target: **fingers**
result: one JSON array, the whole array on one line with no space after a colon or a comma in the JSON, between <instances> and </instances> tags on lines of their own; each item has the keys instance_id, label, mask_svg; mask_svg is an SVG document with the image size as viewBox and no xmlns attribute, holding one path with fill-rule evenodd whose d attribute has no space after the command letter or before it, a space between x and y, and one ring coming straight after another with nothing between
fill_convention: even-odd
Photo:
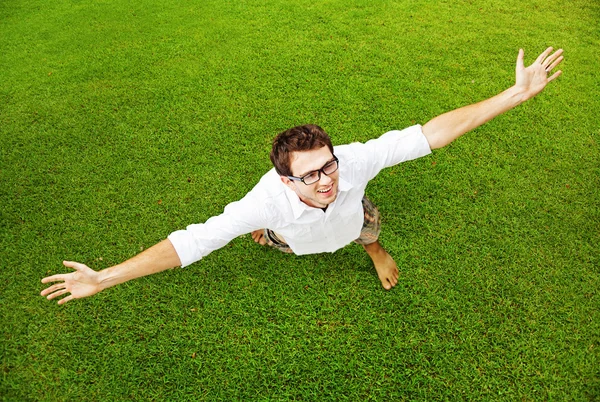
<instances>
[{"instance_id":1,"label":"fingers","mask_svg":"<svg viewBox=\"0 0 600 402\"><path fill-rule=\"evenodd\" d=\"M54 292L58 290L65 289L66 287L65 283L64 282L62 283L56 284L49 287L43 290L40 294L43 296L45 296Z\"/></svg>"},{"instance_id":2,"label":"fingers","mask_svg":"<svg viewBox=\"0 0 600 402\"><path fill-rule=\"evenodd\" d=\"M68 277L66 276L70 274L59 274L47 277L46 277L41 280L42 283L46 283L59 281L63 281ZM74 269L77 271L82 271L89 267L86 266L86 265L75 262L69 261L63 261L63 265L70 268Z\"/></svg>"},{"instance_id":3,"label":"fingers","mask_svg":"<svg viewBox=\"0 0 600 402\"><path fill-rule=\"evenodd\" d=\"M552 51L553 49L552 47L548 47L543 53L539 55L535 62L541 64Z\"/></svg>"},{"instance_id":4,"label":"fingers","mask_svg":"<svg viewBox=\"0 0 600 402\"><path fill-rule=\"evenodd\" d=\"M66 287L65 283L59 283L61 284L56 284L49 287L41 292L41 296L46 296L47 300L51 300L66 294L70 292ZM72 295L70 295L58 301L59 306L60 305L76 298Z\"/></svg>"},{"instance_id":5,"label":"fingers","mask_svg":"<svg viewBox=\"0 0 600 402\"><path fill-rule=\"evenodd\" d=\"M516 64L517 70L525 68L524 67L524 53L523 49L519 49L519 51Z\"/></svg>"},{"instance_id":6,"label":"fingers","mask_svg":"<svg viewBox=\"0 0 600 402\"><path fill-rule=\"evenodd\" d=\"M540 56L544 56L539 62L545 70L547 72L549 72L559 64L564 58L562 55L564 49L560 49L548 56L548 49L552 51L552 48L548 48L546 52L545 52Z\"/></svg>"},{"instance_id":7,"label":"fingers","mask_svg":"<svg viewBox=\"0 0 600 402\"><path fill-rule=\"evenodd\" d=\"M66 275L64 274L59 274L47 277L46 277L41 280L42 283L47 283L59 281L63 281L66 279Z\"/></svg>"},{"instance_id":8,"label":"fingers","mask_svg":"<svg viewBox=\"0 0 600 402\"><path fill-rule=\"evenodd\" d=\"M261 244L259 245L264 245L268 243L264 237L264 230L262 229L259 230L253 231L251 234L252 237L255 242Z\"/></svg>"},{"instance_id":9,"label":"fingers","mask_svg":"<svg viewBox=\"0 0 600 402\"><path fill-rule=\"evenodd\" d=\"M548 78L548 82L552 81L557 78L562 74L562 70L559 70L550 77Z\"/></svg>"},{"instance_id":10,"label":"fingers","mask_svg":"<svg viewBox=\"0 0 600 402\"><path fill-rule=\"evenodd\" d=\"M70 295L58 301L58 304L61 305L65 303L74 299L76 298L72 295Z\"/></svg>"},{"instance_id":11,"label":"fingers","mask_svg":"<svg viewBox=\"0 0 600 402\"><path fill-rule=\"evenodd\" d=\"M91 269L83 264L72 261L63 261L63 265L69 268L76 270L78 272L66 274L59 274L46 277L41 280L42 283L61 282L50 286L40 292L40 295L45 297L50 300L66 294L70 292L71 286L68 282L79 274L77 273L86 271ZM75 298L72 294L58 301L58 304L63 304Z\"/></svg>"},{"instance_id":12,"label":"fingers","mask_svg":"<svg viewBox=\"0 0 600 402\"><path fill-rule=\"evenodd\" d=\"M65 266L76 270L79 271L85 270L85 268L89 268L85 265L77 262L71 261L63 261L63 265Z\"/></svg>"},{"instance_id":13,"label":"fingers","mask_svg":"<svg viewBox=\"0 0 600 402\"><path fill-rule=\"evenodd\" d=\"M47 296L47 299L50 300L51 300L57 297L67 293L70 292L66 289L61 289Z\"/></svg>"},{"instance_id":14,"label":"fingers","mask_svg":"<svg viewBox=\"0 0 600 402\"><path fill-rule=\"evenodd\" d=\"M557 52L551 57L546 60L547 65L546 66L546 71L549 72L553 69L559 64L563 61L564 57L560 55L561 54ZM562 54L562 49L561 52Z\"/></svg>"}]
</instances>

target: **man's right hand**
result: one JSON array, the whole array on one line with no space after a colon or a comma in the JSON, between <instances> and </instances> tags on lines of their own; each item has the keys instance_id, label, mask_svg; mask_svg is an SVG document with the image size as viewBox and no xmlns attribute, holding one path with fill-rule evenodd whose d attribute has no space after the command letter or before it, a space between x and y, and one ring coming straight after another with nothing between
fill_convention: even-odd
<instances>
[{"instance_id":1,"label":"man's right hand","mask_svg":"<svg viewBox=\"0 0 600 402\"><path fill-rule=\"evenodd\" d=\"M62 263L67 267L72 268L76 271L68 274L59 274L43 278L41 282L43 283L60 282L45 289L41 292L41 296L47 296L48 301L70 292L70 295L59 300L57 304L63 304L71 300L91 296L102 290L100 283L100 274L87 266L76 262L66 261Z\"/></svg>"},{"instance_id":2,"label":"man's right hand","mask_svg":"<svg viewBox=\"0 0 600 402\"><path fill-rule=\"evenodd\" d=\"M99 271L95 271L83 264L69 261L63 261L64 265L75 270L75 272L50 276L42 279L42 283L59 282L43 290L41 294L50 300L68 293L71 294L59 300L57 304L63 304L74 299L88 297L108 288L133 279L163 271L174 267L181 266L181 261L174 247L169 239L166 239L128 260L120 264Z\"/></svg>"}]
</instances>

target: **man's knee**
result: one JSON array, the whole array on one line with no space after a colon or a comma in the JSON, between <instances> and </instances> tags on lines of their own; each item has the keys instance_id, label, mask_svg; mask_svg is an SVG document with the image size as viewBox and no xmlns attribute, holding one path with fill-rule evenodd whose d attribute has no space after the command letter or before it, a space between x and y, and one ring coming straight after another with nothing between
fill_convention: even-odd
<instances>
[{"instance_id":1,"label":"man's knee","mask_svg":"<svg viewBox=\"0 0 600 402\"><path fill-rule=\"evenodd\" d=\"M376 206L365 196L362 198L362 203L364 215L364 221L359 238L354 241L358 244L365 245L374 243L378 240L381 229L381 220L379 212Z\"/></svg>"},{"instance_id":2,"label":"man's knee","mask_svg":"<svg viewBox=\"0 0 600 402\"><path fill-rule=\"evenodd\" d=\"M281 251L285 253L293 253L292 249L289 246L282 237L278 235L270 229L264 229L264 237L268 245Z\"/></svg>"}]
</instances>

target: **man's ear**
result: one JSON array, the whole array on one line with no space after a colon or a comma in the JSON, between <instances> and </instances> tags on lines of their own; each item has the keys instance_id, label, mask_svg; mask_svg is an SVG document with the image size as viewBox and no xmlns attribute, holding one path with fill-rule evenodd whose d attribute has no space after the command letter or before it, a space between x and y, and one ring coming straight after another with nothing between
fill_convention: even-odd
<instances>
[{"instance_id":1,"label":"man's ear","mask_svg":"<svg viewBox=\"0 0 600 402\"><path fill-rule=\"evenodd\" d=\"M294 188L293 181L288 178L289 177L284 176L280 176L281 181L287 186L291 189L294 190L295 190Z\"/></svg>"}]
</instances>

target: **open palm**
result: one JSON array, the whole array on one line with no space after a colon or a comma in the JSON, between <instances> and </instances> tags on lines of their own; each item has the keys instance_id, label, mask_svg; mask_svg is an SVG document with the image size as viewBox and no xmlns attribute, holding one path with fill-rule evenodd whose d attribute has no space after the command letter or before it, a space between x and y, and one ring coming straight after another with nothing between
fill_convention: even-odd
<instances>
[{"instance_id":1,"label":"open palm","mask_svg":"<svg viewBox=\"0 0 600 402\"><path fill-rule=\"evenodd\" d=\"M537 58L534 63L527 67L524 66L524 51L520 48L516 65L516 87L521 89L524 97L523 101L532 98L544 89L547 84L561 75L562 71L560 70L549 76L548 75L556 66L562 62L563 58L562 54L564 50L560 49L553 53L553 48L549 47L541 54Z\"/></svg>"},{"instance_id":2,"label":"open palm","mask_svg":"<svg viewBox=\"0 0 600 402\"><path fill-rule=\"evenodd\" d=\"M100 282L98 273L85 265L76 262L64 261L63 264L67 267L73 268L76 271L68 274L60 274L47 277L42 279L42 283L60 282L45 289L41 292L41 296L46 296L50 300L68 293L71 295L59 300L57 304L63 304L71 300L90 296L100 292Z\"/></svg>"}]
</instances>

